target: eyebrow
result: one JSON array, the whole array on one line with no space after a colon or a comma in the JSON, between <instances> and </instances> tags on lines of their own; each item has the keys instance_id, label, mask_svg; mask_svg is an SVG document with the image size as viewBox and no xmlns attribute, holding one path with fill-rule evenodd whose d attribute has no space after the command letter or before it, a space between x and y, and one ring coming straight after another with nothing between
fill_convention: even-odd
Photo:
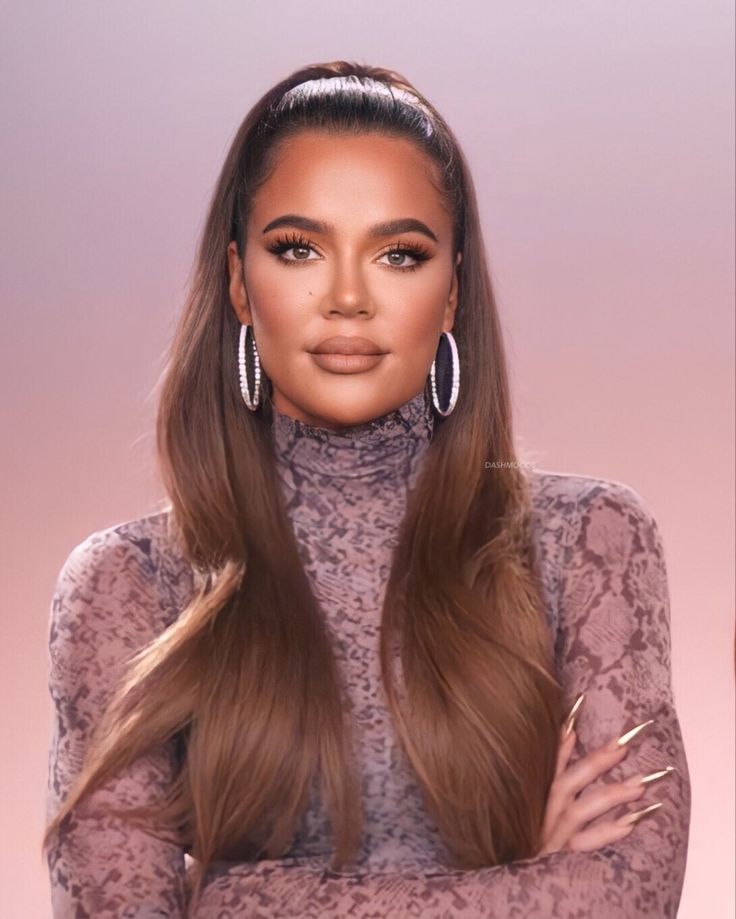
<instances>
[{"instance_id":1,"label":"eyebrow","mask_svg":"<svg viewBox=\"0 0 736 919\"><path fill-rule=\"evenodd\" d=\"M438 243L437 235L423 222L414 218L404 218L379 223L370 227L367 234L370 239L401 233L412 232L420 233ZM266 225L262 232L264 234L273 229L286 226L296 227L309 232L327 235L334 230L334 226L299 215L293 214L287 214L276 218Z\"/></svg>"}]
</instances>

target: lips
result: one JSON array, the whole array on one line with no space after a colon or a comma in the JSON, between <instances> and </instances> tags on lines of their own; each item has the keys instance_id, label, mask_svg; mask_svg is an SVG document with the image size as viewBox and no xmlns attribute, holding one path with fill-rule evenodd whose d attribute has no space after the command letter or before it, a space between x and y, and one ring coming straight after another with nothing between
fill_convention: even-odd
<instances>
[{"instance_id":1,"label":"lips","mask_svg":"<svg viewBox=\"0 0 736 919\"><path fill-rule=\"evenodd\" d=\"M386 353L376 343L369 339L358 336L333 336L322 341L310 351L314 354L370 355L380 355Z\"/></svg>"}]
</instances>

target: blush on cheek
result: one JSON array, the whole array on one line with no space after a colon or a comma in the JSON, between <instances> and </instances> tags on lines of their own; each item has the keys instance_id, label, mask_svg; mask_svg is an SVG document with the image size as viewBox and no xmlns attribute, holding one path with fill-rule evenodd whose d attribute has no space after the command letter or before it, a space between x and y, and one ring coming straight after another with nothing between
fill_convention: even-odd
<instances>
[{"instance_id":1,"label":"blush on cheek","mask_svg":"<svg viewBox=\"0 0 736 919\"><path fill-rule=\"evenodd\" d=\"M431 319L413 322L409 325L404 324L393 339L392 350L404 360L417 367L426 365L428 373L431 363L435 357L442 329L441 324L432 314Z\"/></svg>"}]
</instances>

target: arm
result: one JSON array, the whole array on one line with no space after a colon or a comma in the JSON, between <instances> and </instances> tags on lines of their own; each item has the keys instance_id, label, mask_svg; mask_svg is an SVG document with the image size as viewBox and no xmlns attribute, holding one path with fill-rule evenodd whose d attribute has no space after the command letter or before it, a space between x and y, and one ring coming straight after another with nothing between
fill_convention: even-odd
<instances>
[{"instance_id":1,"label":"arm","mask_svg":"<svg viewBox=\"0 0 736 919\"><path fill-rule=\"evenodd\" d=\"M625 759L596 782L617 782L637 772L649 773L671 763L677 771L649 788L638 801L606 815L604 820L661 800L664 805L640 821L626 838L591 853L561 852L465 873L449 872L420 877L403 873L342 878L271 864L235 866L208 885L195 919L213 919L221 908L250 909L251 916L350 917L492 917L496 919L638 919L676 916L684 877L690 812L690 787L687 763L671 686L669 600L663 547L656 523L634 491L623 485L593 480L579 497L563 572L560 617L556 648L559 676L570 705L582 690L587 694L576 727L580 757L642 721L656 719L633 742Z\"/></svg>"},{"instance_id":2,"label":"arm","mask_svg":"<svg viewBox=\"0 0 736 919\"><path fill-rule=\"evenodd\" d=\"M570 704L582 690L587 694L577 726L577 753L581 756L606 743L610 738L651 718L655 720L633 742L624 760L588 787L592 789L640 773L650 773L670 764L677 770L669 777L648 787L643 796L632 805L624 805L598 819L594 824L662 801L662 806L639 822L627 837L586 856L599 864L603 881L588 898L590 914L603 917L676 917L685 874L691 802L688 766L672 689L669 591L663 545L656 521L636 493L624 484L592 480L578 499L573 544L567 549L563 575L559 628L556 649L560 677ZM562 854L573 865L572 853Z\"/></svg>"},{"instance_id":3,"label":"arm","mask_svg":"<svg viewBox=\"0 0 736 919\"><path fill-rule=\"evenodd\" d=\"M54 707L53 735L50 749L46 808L49 819L55 813L81 768L90 736L109 699L124 662L163 629L162 610L157 597L155 568L143 549L111 528L92 535L72 551L58 576L51 609L49 635L50 667L49 688ZM80 802L62 823L58 838L53 838L47 853L54 917L79 917L145 919L185 916L185 852L135 825L106 814L106 803L118 807L151 803L173 777L177 762L174 748L168 746L140 759Z\"/></svg>"}]
</instances>

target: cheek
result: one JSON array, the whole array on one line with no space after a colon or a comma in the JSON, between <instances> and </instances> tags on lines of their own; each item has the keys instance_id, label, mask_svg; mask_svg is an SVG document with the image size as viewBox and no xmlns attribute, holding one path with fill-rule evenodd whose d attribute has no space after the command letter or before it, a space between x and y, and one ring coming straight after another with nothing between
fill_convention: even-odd
<instances>
[{"instance_id":1,"label":"cheek","mask_svg":"<svg viewBox=\"0 0 736 919\"><path fill-rule=\"evenodd\" d=\"M405 358L412 358L412 352L416 352L415 359L433 359L444 317L445 269L443 260L436 258L416 272L394 281L394 288L383 300L387 307L386 320L396 344Z\"/></svg>"},{"instance_id":2,"label":"cheek","mask_svg":"<svg viewBox=\"0 0 736 919\"><path fill-rule=\"evenodd\" d=\"M391 345L395 351L401 358L413 364L420 365L430 363L434 358L436 351L442 324L443 312L439 309L427 309L425 310L407 310L404 315L394 317L391 326L392 332Z\"/></svg>"},{"instance_id":3,"label":"cheek","mask_svg":"<svg viewBox=\"0 0 736 919\"><path fill-rule=\"evenodd\" d=\"M262 339L267 339L271 343L276 344L280 341L288 342L293 336L296 325L295 317L291 316L288 307L277 301L269 299L262 300L255 313L257 332Z\"/></svg>"},{"instance_id":4,"label":"cheek","mask_svg":"<svg viewBox=\"0 0 736 919\"><path fill-rule=\"evenodd\" d=\"M299 327L299 316L304 317L304 309L294 305L300 301L295 297L293 289L283 283L282 273L269 271L269 266L255 258L248 274L249 279L248 292L257 340L266 349L290 347L296 340Z\"/></svg>"}]
</instances>

